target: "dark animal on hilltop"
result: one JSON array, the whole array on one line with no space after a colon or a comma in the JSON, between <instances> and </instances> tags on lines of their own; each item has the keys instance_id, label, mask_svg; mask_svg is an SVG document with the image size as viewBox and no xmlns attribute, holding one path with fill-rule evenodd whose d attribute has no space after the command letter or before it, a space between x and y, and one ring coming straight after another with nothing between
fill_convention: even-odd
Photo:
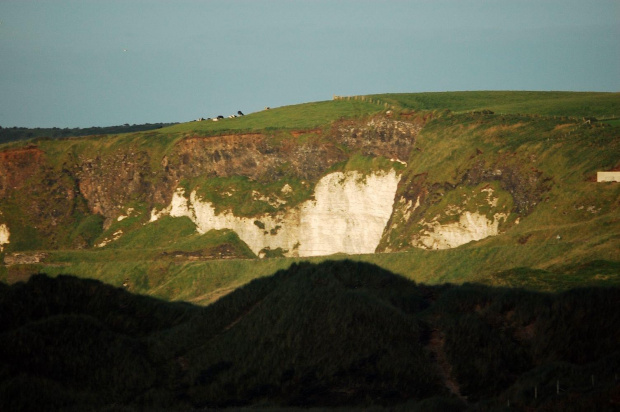
<instances>
[{"instance_id":1,"label":"dark animal on hilltop","mask_svg":"<svg viewBox=\"0 0 620 412\"><path fill-rule=\"evenodd\" d=\"M243 112L239 110L237 113L239 116L244 116L244 113Z\"/></svg>"}]
</instances>

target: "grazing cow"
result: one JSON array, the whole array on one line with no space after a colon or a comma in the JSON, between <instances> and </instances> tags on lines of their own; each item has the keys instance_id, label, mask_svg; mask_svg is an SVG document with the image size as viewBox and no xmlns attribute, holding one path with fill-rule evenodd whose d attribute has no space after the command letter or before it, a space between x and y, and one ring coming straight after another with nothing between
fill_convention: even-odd
<instances>
[{"instance_id":1,"label":"grazing cow","mask_svg":"<svg viewBox=\"0 0 620 412\"><path fill-rule=\"evenodd\" d=\"M234 115L230 115L230 116L227 117L229 118L235 118L238 116Z\"/></svg>"},{"instance_id":2,"label":"grazing cow","mask_svg":"<svg viewBox=\"0 0 620 412\"><path fill-rule=\"evenodd\" d=\"M237 114L240 116L244 116L244 113L242 111L238 111Z\"/></svg>"},{"instance_id":3,"label":"grazing cow","mask_svg":"<svg viewBox=\"0 0 620 412\"><path fill-rule=\"evenodd\" d=\"M218 114L217 119L224 119L224 116L220 115L219 116Z\"/></svg>"}]
</instances>

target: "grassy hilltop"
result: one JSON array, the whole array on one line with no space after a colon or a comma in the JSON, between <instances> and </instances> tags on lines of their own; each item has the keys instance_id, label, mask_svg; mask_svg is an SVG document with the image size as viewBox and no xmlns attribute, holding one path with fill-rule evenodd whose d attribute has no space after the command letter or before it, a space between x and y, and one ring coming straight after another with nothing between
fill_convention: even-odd
<instances>
[{"instance_id":1,"label":"grassy hilltop","mask_svg":"<svg viewBox=\"0 0 620 412\"><path fill-rule=\"evenodd\" d=\"M491 187L511 215L500 227L500 235L447 250L423 250L408 246L411 234L424 230L423 224L401 224L396 208L389 233L384 236L378 250L391 253L353 256L357 260L370 262L414 280L429 283L477 281L491 285L523 286L541 290L562 290L578 285L614 285L619 283L619 184L595 184L596 171L618 169L620 97L618 93L527 92L449 92L441 93L391 94L350 97L265 110L234 119L184 123L148 132L7 143L0 150L28 150L40 152L41 164L25 177L21 191L9 191L0 201L0 222L20 222L11 228L11 241L1 254L44 252L43 260L34 264L0 266L0 277L11 284L38 270L52 275L66 273L97 278L117 286L125 282L132 291L170 299L208 303L257 277L268 275L302 258L258 259L233 232L212 231L199 236L188 218L168 218L146 225L152 207L164 207L164 201L144 195L156 190L165 161L174 162L176 148L193 138L237 139L250 141L259 133L268 145L284 152L299 145L331 150L336 161L328 170L372 170L382 165L402 167L379 156L365 154L332 140L338 125L359 122L376 116L423 124L405 168L397 196L406 199L414 193L425 193L426 201L416 212L419 218L436 215L440 222L451 222L446 212L459 198L472 198L459 207L481 209L475 194ZM268 194L275 190L274 182L289 182L297 197L289 199L294 204L309 198L320 173L301 179L287 163L268 176L180 179L187 189L200 188L223 210L230 209L245 216L274 210L268 204L250 201L252 191ZM87 161L103 170L117 167L120 173L129 168L141 178L139 187L126 196L111 190L110 208L122 205L116 215L127 214L123 220L104 218L77 192L69 204L65 192L78 184L76 164ZM503 172L502 177L492 176L494 169ZM120 229L124 236L111 242ZM110 240L104 248L93 247ZM325 258L302 259L318 262ZM108 186L124 186L113 181Z\"/></svg>"}]
</instances>

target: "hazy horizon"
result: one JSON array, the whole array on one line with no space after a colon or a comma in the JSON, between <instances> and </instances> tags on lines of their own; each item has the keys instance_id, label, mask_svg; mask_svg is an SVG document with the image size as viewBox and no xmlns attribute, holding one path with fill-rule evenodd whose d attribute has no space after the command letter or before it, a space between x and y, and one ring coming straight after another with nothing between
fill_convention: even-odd
<instances>
[{"instance_id":1,"label":"hazy horizon","mask_svg":"<svg viewBox=\"0 0 620 412\"><path fill-rule=\"evenodd\" d=\"M82 127L188 121L196 118L233 114L239 110L248 113L270 107L331 99L333 95L475 90L597 91L620 92L620 2L613 0L581 1L532 1L508 2L488 0L390 1L286 1L282 0L184 1L119 1L65 0L30 2L7 0L0 3L0 126L5 127Z\"/></svg>"}]
</instances>

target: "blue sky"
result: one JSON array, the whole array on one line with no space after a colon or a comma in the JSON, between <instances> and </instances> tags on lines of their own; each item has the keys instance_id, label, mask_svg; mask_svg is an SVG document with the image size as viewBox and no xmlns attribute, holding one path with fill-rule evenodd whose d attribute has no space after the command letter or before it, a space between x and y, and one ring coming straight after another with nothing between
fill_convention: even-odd
<instances>
[{"instance_id":1,"label":"blue sky","mask_svg":"<svg viewBox=\"0 0 620 412\"><path fill-rule=\"evenodd\" d=\"M462 90L535 90L620 91L620 0L419 0L403 1L327 0L164 1L156 0L58 0L52 1L0 0L0 126L81 127L182 121L278 106L331 99L333 95Z\"/></svg>"}]
</instances>

